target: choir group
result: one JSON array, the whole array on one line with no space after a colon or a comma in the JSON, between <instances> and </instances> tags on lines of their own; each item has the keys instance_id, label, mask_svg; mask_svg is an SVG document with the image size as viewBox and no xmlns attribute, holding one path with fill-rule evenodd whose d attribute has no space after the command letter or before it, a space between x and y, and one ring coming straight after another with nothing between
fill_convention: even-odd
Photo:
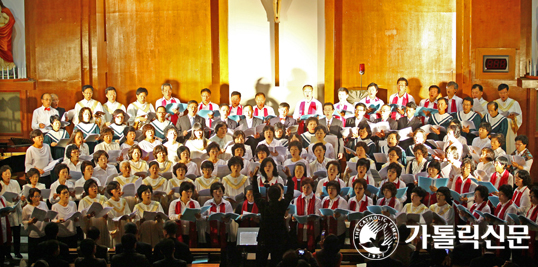
<instances>
[{"instance_id":1,"label":"choir group","mask_svg":"<svg viewBox=\"0 0 538 267\"><path fill-rule=\"evenodd\" d=\"M528 137L516 134L523 120L519 103L509 97L509 86L502 84L498 86L499 99L489 101L482 99L483 87L476 83L472 88L472 97L457 97L458 83L447 83L446 96L440 96L441 89L435 85L430 86L428 97L418 103L408 92L408 81L401 77L397 82L397 93L391 95L387 103L377 97L378 84L368 84L366 97L355 103L348 103L349 91L345 88L338 89L338 103L322 103L313 97L313 86L303 86L304 99L296 103L293 115L287 102L280 103L277 112L265 104L265 94L256 93L256 105L241 105L241 93L232 91L229 103L216 104L210 101L210 89L201 89L201 102L194 100L184 103L172 96L173 87L163 83L161 90L163 96L153 104L146 101L148 90L140 87L136 92L136 101L126 106L116 101L117 91L112 87L106 88L107 103L101 103L93 99L94 88L89 85L82 87L83 98L69 112L57 107L57 96L45 93L41 98L42 105L33 112L31 139L33 143L26 152L25 166L27 182L23 187L13 178L10 166L1 166L1 207L14 207L11 212L2 212L0 238L3 244L11 244L12 235L15 254L19 256L21 224L28 232L31 255L45 234L44 229L49 222L59 224L58 239L74 248L92 226L98 228L101 234L98 244L111 248L120 242L126 222L134 222L139 226L140 240L154 246L163 239L163 223L169 219L177 223L178 239L192 247L216 247L233 254L239 227L259 227L260 219L255 197L265 198L268 186L280 184L283 198L290 178L293 182L294 197L285 218L292 246L314 251L322 233L337 235L342 247L348 246L346 236L351 237L356 221L369 213L383 213L401 224L413 220L417 223L488 225L493 220L481 217L478 213L489 213L512 224L509 214L522 215L538 223L538 189L532 189L529 172L534 159L527 148ZM75 127L71 134L64 129L70 123Z\"/></svg>"}]
</instances>

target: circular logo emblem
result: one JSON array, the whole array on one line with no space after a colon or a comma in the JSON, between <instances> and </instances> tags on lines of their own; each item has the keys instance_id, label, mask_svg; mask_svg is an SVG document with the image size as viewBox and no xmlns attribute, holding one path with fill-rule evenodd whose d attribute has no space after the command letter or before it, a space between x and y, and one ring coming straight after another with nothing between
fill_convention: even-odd
<instances>
[{"instance_id":1,"label":"circular logo emblem","mask_svg":"<svg viewBox=\"0 0 538 267\"><path fill-rule=\"evenodd\" d=\"M390 256L396 249L399 238L399 234L397 226L388 216L373 214L364 217L358 221L354 229L353 234L354 245L357 251L364 257L371 260L381 260Z\"/></svg>"}]
</instances>

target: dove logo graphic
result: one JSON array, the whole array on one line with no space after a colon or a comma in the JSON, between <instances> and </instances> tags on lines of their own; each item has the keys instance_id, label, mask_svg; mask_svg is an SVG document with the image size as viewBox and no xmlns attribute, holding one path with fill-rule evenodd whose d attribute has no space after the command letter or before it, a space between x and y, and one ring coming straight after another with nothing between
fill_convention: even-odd
<instances>
[{"instance_id":1,"label":"dove logo graphic","mask_svg":"<svg viewBox=\"0 0 538 267\"><path fill-rule=\"evenodd\" d=\"M371 214L373 215L366 216L357 222L353 232L353 236L356 250L364 257L371 260L381 260L390 256L396 249L399 238L399 234L397 226L388 216L380 215Z\"/></svg>"}]
</instances>

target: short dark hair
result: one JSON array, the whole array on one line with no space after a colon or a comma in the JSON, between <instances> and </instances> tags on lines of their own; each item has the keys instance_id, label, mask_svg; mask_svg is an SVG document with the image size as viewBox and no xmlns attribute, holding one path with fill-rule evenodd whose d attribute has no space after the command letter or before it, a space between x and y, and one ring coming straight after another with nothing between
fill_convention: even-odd
<instances>
[{"instance_id":1,"label":"short dark hair","mask_svg":"<svg viewBox=\"0 0 538 267\"><path fill-rule=\"evenodd\" d=\"M526 170L518 170L516 173L519 178L523 180L523 185L526 186L530 186L532 183L531 176L530 178L530 173Z\"/></svg>"},{"instance_id":2,"label":"short dark hair","mask_svg":"<svg viewBox=\"0 0 538 267\"><path fill-rule=\"evenodd\" d=\"M86 167L90 166L94 167L94 164L90 161L85 160L85 161L82 162L81 167L81 172L84 174L86 170Z\"/></svg>"},{"instance_id":3,"label":"short dark hair","mask_svg":"<svg viewBox=\"0 0 538 267\"><path fill-rule=\"evenodd\" d=\"M465 97L463 100L463 102L468 101L471 105L472 107L474 103L474 102L473 98L469 97Z\"/></svg>"},{"instance_id":4,"label":"short dark hair","mask_svg":"<svg viewBox=\"0 0 538 267\"><path fill-rule=\"evenodd\" d=\"M506 184L499 187L499 192L503 192L508 199L511 199L513 194L513 190L511 185Z\"/></svg>"},{"instance_id":5,"label":"short dark hair","mask_svg":"<svg viewBox=\"0 0 538 267\"><path fill-rule=\"evenodd\" d=\"M93 184L97 185L97 182L93 179L88 179L84 184L84 193L85 191L86 195L89 195L89 189Z\"/></svg>"},{"instance_id":6,"label":"short dark hair","mask_svg":"<svg viewBox=\"0 0 538 267\"><path fill-rule=\"evenodd\" d=\"M32 141L35 137L42 136L43 136L43 132L41 130L37 129L33 130L30 133L30 139L32 139Z\"/></svg>"},{"instance_id":7,"label":"short dark hair","mask_svg":"<svg viewBox=\"0 0 538 267\"><path fill-rule=\"evenodd\" d=\"M507 84L501 83L498 87L498 91L500 91L505 90L503 89L509 90L509 86Z\"/></svg>"},{"instance_id":8,"label":"short dark hair","mask_svg":"<svg viewBox=\"0 0 538 267\"><path fill-rule=\"evenodd\" d=\"M527 136L525 135L520 135L516 136L515 141L517 141L515 142L520 141L522 144L527 145L529 144L529 140Z\"/></svg>"},{"instance_id":9,"label":"short dark hair","mask_svg":"<svg viewBox=\"0 0 538 267\"><path fill-rule=\"evenodd\" d=\"M362 107L366 110L367 109L366 104L365 104L361 102L354 105L356 106L353 108L357 109L358 107Z\"/></svg>"},{"instance_id":10,"label":"short dark hair","mask_svg":"<svg viewBox=\"0 0 538 267\"><path fill-rule=\"evenodd\" d=\"M94 89L92 85L85 85L83 86L82 87L82 92L83 92L87 89L91 89L93 93Z\"/></svg>"},{"instance_id":11,"label":"short dark hair","mask_svg":"<svg viewBox=\"0 0 538 267\"><path fill-rule=\"evenodd\" d=\"M179 194L181 195L183 191L185 191L192 190L193 192L195 191L195 187L193 183L186 181L188 182L185 182L181 183L181 184L179 188Z\"/></svg>"},{"instance_id":12,"label":"short dark hair","mask_svg":"<svg viewBox=\"0 0 538 267\"><path fill-rule=\"evenodd\" d=\"M402 77L401 77L397 80L397 84L401 81L405 81L407 87L409 85L408 80L406 78Z\"/></svg>"},{"instance_id":13,"label":"short dark hair","mask_svg":"<svg viewBox=\"0 0 538 267\"><path fill-rule=\"evenodd\" d=\"M502 147L505 143L505 139L503 134L502 133L498 133L496 134L492 134L490 140L495 139L499 142Z\"/></svg>"},{"instance_id":14,"label":"short dark hair","mask_svg":"<svg viewBox=\"0 0 538 267\"><path fill-rule=\"evenodd\" d=\"M448 187L444 186L445 187L439 187L437 191L437 193L440 193L444 195L445 197L445 201L450 205L452 205L452 196Z\"/></svg>"},{"instance_id":15,"label":"short dark hair","mask_svg":"<svg viewBox=\"0 0 538 267\"><path fill-rule=\"evenodd\" d=\"M71 159L71 153L76 150L81 150L74 144L72 144L67 146L65 156L69 159Z\"/></svg>"},{"instance_id":16,"label":"short dark hair","mask_svg":"<svg viewBox=\"0 0 538 267\"><path fill-rule=\"evenodd\" d=\"M86 234L86 237L93 240L97 240L100 236L100 231L97 227L93 226L91 226L88 230Z\"/></svg>"},{"instance_id":17,"label":"short dark hair","mask_svg":"<svg viewBox=\"0 0 538 267\"><path fill-rule=\"evenodd\" d=\"M203 162L202 161L201 168L202 170L207 168L212 170L211 171L215 170L214 169L214 165L211 161L207 160Z\"/></svg>"},{"instance_id":18,"label":"short dark hair","mask_svg":"<svg viewBox=\"0 0 538 267\"><path fill-rule=\"evenodd\" d=\"M135 247L135 245L137 242L136 236L133 234L127 233L129 234L124 234L121 238L121 243L123 246L125 250L133 250Z\"/></svg>"},{"instance_id":19,"label":"short dark hair","mask_svg":"<svg viewBox=\"0 0 538 267\"><path fill-rule=\"evenodd\" d=\"M241 97L241 93L237 91L233 91L231 94L231 97L236 96L237 96Z\"/></svg>"},{"instance_id":20,"label":"short dark hair","mask_svg":"<svg viewBox=\"0 0 538 267\"><path fill-rule=\"evenodd\" d=\"M145 88L141 87L136 90L136 94L137 96L142 93L146 93L144 94L148 95L148 90Z\"/></svg>"},{"instance_id":21,"label":"short dark hair","mask_svg":"<svg viewBox=\"0 0 538 267\"><path fill-rule=\"evenodd\" d=\"M270 152L268 148L265 144L261 144L260 146L259 144L255 151L256 157L259 152L264 152L267 154L265 155L270 155Z\"/></svg>"},{"instance_id":22,"label":"short dark hair","mask_svg":"<svg viewBox=\"0 0 538 267\"><path fill-rule=\"evenodd\" d=\"M51 124L52 127L52 124L56 121L60 121L61 123L61 118L57 115L52 115L49 120Z\"/></svg>"},{"instance_id":23,"label":"short dark hair","mask_svg":"<svg viewBox=\"0 0 538 267\"><path fill-rule=\"evenodd\" d=\"M153 152L154 157L157 158L157 154L162 153L160 152L164 152L167 156L168 155L168 151L167 147L161 144L162 145L158 145L154 147Z\"/></svg>"},{"instance_id":24,"label":"short dark hair","mask_svg":"<svg viewBox=\"0 0 538 267\"><path fill-rule=\"evenodd\" d=\"M349 90L348 89L344 87L340 87L338 90L338 92L346 92L346 94L349 94Z\"/></svg>"},{"instance_id":25,"label":"short dark hair","mask_svg":"<svg viewBox=\"0 0 538 267\"><path fill-rule=\"evenodd\" d=\"M434 159L430 161L428 165L428 168L433 168L439 171L438 172L442 171L441 170L440 163L438 160Z\"/></svg>"},{"instance_id":26,"label":"short dark hair","mask_svg":"<svg viewBox=\"0 0 538 267\"><path fill-rule=\"evenodd\" d=\"M485 129L488 133L491 132L491 124L488 122L484 121L480 123L479 129L481 128Z\"/></svg>"},{"instance_id":27,"label":"short dark hair","mask_svg":"<svg viewBox=\"0 0 538 267\"><path fill-rule=\"evenodd\" d=\"M400 147L395 146L394 147L390 147L387 154L393 151L397 154L399 160L400 159L402 158L402 149L398 148Z\"/></svg>"},{"instance_id":28,"label":"short dark hair","mask_svg":"<svg viewBox=\"0 0 538 267\"><path fill-rule=\"evenodd\" d=\"M256 93L255 97L262 96L265 98L266 97L264 93L263 92L260 92Z\"/></svg>"},{"instance_id":29,"label":"short dark hair","mask_svg":"<svg viewBox=\"0 0 538 267\"><path fill-rule=\"evenodd\" d=\"M358 167L361 166L365 167L367 171L370 169L370 164L371 164L369 160L364 158L359 159L356 163L356 168L358 171Z\"/></svg>"},{"instance_id":30,"label":"short dark hair","mask_svg":"<svg viewBox=\"0 0 538 267\"><path fill-rule=\"evenodd\" d=\"M441 97L437 99L438 104L440 101L444 101L446 105L447 104L448 106L448 101L445 97Z\"/></svg>"},{"instance_id":31,"label":"short dark hair","mask_svg":"<svg viewBox=\"0 0 538 267\"><path fill-rule=\"evenodd\" d=\"M246 151L245 145L240 143L236 143L238 144L234 144L231 149L232 153L232 155L235 155L235 151L238 149L242 149L243 151L243 157Z\"/></svg>"},{"instance_id":32,"label":"short dark hair","mask_svg":"<svg viewBox=\"0 0 538 267\"><path fill-rule=\"evenodd\" d=\"M396 138L399 143L400 138L401 138L398 132L396 131L391 131L387 134L387 138L391 135L395 135Z\"/></svg>"},{"instance_id":33,"label":"short dark hair","mask_svg":"<svg viewBox=\"0 0 538 267\"><path fill-rule=\"evenodd\" d=\"M161 241L160 251L166 259L172 257L175 250L175 245L173 240L168 238ZM167 223L169 222L174 224L174 227L177 227L176 223L171 221L167 221ZM167 232L167 233L171 234L168 232Z\"/></svg>"},{"instance_id":34,"label":"short dark hair","mask_svg":"<svg viewBox=\"0 0 538 267\"><path fill-rule=\"evenodd\" d=\"M293 141L289 143L288 146L288 150L292 149L290 148L293 147L297 147L300 152L299 153L301 152L303 148L301 142L297 141Z\"/></svg>"},{"instance_id":35,"label":"short dark hair","mask_svg":"<svg viewBox=\"0 0 538 267\"><path fill-rule=\"evenodd\" d=\"M387 189L391 191L391 193L392 197L396 197L397 191L396 185L394 183L386 181L381 187L381 192L384 192L385 189Z\"/></svg>"},{"instance_id":36,"label":"short dark hair","mask_svg":"<svg viewBox=\"0 0 538 267\"><path fill-rule=\"evenodd\" d=\"M414 193L418 195L422 200L426 195L427 193L423 188L419 187L415 187L412 191L412 193Z\"/></svg>"},{"instance_id":37,"label":"short dark hair","mask_svg":"<svg viewBox=\"0 0 538 267\"><path fill-rule=\"evenodd\" d=\"M282 193L280 186L282 186L278 183L273 185L268 188L267 193L268 196L270 201L274 201L278 200L281 195L281 191Z\"/></svg>"},{"instance_id":38,"label":"short dark hair","mask_svg":"<svg viewBox=\"0 0 538 267\"><path fill-rule=\"evenodd\" d=\"M474 192L478 191L479 192L481 197L486 201L488 200L488 196L489 192L487 187L482 185L478 185L475 189Z\"/></svg>"},{"instance_id":39,"label":"short dark hair","mask_svg":"<svg viewBox=\"0 0 538 267\"><path fill-rule=\"evenodd\" d=\"M64 190L68 190L69 192L69 188L65 185L60 184L56 189L56 193L58 194L62 194L60 193Z\"/></svg>"},{"instance_id":40,"label":"short dark hair","mask_svg":"<svg viewBox=\"0 0 538 267\"><path fill-rule=\"evenodd\" d=\"M471 89L473 89L478 88L479 90L479 91L483 92L483 86L479 84L473 84Z\"/></svg>"},{"instance_id":41,"label":"short dark hair","mask_svg":"<svg viewBox=\"0 0 538 267\"><path fill-rule=\"evenodd\" d=\"M181 153L184 153L182 152L187 151L189 154L190 157L190 149L186 146L180 146L177 150L177 155L180 160L181 158Z\"/></svg>"},{"instance_id":42,"label":"short dark hair","mask_svg":"<svg viewBox=\"0 0 538 267\"><path fill-rule=\"evenodd\" d=\"M333 161L329 161L326 165L327 166L325 166L327 170L328 170L331 165L336 166L337 170L338 170L338 174L342 173L341 172L341 169L339 161L335 160L331 160Z\"/></svg>"},{"instance_id":43,"label":"short dark hair","mask_svg":"<svg viewBox=\"0 0 538 267\"><path fill-rule=\"evenodd\" d=\"M137 190L137 195L139 199L142 199L142 193L148 190L151 192L149 193L153 193L153 191L152 187L144 184L141 184Z\"/></svg>"},{"instance_id":44,"label":"short dark hair","mask_svg":"<svg viewBox=\"0 0 538 267\"><path fill-rule=\"evenodd\" d=\"M260 166L260 170L261 174L264 178L267 177L267 173L265 171L265 166L270 163L272 164L274 168L273 169L273 175L274 177L278 176L277 166L275 162L272 157L267 157L261 162Z\"/></svg>"},{"instance_id":45,"label":"short dark hair","mask_svg":"<svg viewBox=\"0 0 538 267\"><path fill-rule=\"evenodd\" d=\"M120 187L120 184L116 181L112 181L110 182L109 182L106 188L106 192L110 195L112 195L112 192L111 191L118 188L119 185Z\"/></svg>"},{"instance_id":46,"label":"short dark hair","mask_svg":"<svg viewBox=\"0 0 538 267\"><path fill-rule=\"evenodd\" d=\"M209 152L214 149L217 149L218 152L220 149L220 148L219 144L215 142L211 142L206 148L207 153L209 156Z\"/></svg>"},{"instance_id":47,"label":"short dark hair","mask_svg":"<svg viewBox=\"0 0 538 267\"><path fill-rule=\"evenodd\" d=\"M490 105L494 106L494 109L497 110L498 110L498 103L494 101L492 101L488 103L487 106L491 106Z\"/></svg>"},{"instance_id":48,"label":"short dark hair","mask_svg":"<svg viewBox=\"0 0 538 267\"><path fill-rule=\"evenodd\" d=\"M333 103L329 102L325 102L323 105L323 108L325 108L325 106L330 106L334 111L334 107Z\"/></svg>"},{"instance_id":49,"label":"short dark hair","mask_svg":"<svg viewBox=\"0 0 538 267\"><path fill-rule=\"evenodd\" d=\"M463 174L463 169L464 169L466 165L470 165L471 169L471 174L473 173L476 167L474 161L473 162L472 158L467 158L463 159L461 166L461 171Z\"/></svg>"},{"instance_id":50,"label":"short dark hair","mask_svg":"<svg viewBox=\"0 0 538 267\"><path fill-rule=\"evenodd\" d=\"M8 170L10 170L11 173L13 173L13 171L10 166L6 165L4 165L0 167L0 174L2 174ZM29 170L31 171L33 169L35 169L33 168L31 169ZM37 170L36 168L35 170ZM39 174L39 171L38 172Z\"/></svg>"},{"instance_id":51,"label":"short dark hair","mask_svg":"<svg viewBox=\"0 0 538 267\"><path fill-rule=\"evenodd\" d=\"M225 189L224 185L220 182L216 182L212 184L211 183L210 190L210 194L213 198L213 194L215 190L221 189L223 193L225 193Z\"/></svg>"},{"instance_id":52,"label":"short dark hair","mask_svg":"<svg viewBox=\"0 0 538 267\"><path fill-rule=\"evenodd\" d=\"M413 152L420 151L421 151L424 156L426 157L428 152L428 151L425 145L421 144L415 144L413 148Z\"/></svg>"},{"instance_id":53,"label":"short dark hair","mask_svg":"<svg viewBox=\"0 0 538 267\"><path fill-rule=\"evenodd\" d=\"M226 127L227 127L227 124L224 122L219 122L215 127L215 132L217 132L221 129L219 128Z\"/></svg>"},{"instance_id":54,"label":"short dark hair","mask_svg":"<svg viewBox=\"0 0 538 267\"><path fill-rule=\"evenodd\" d=\"M274 135L275 131L274 127L270 125L266 125L265 127L264 125L263 132L264 133L267 131L271 131Z\"/></svg>"},{"instance_id":55,"label":"short dark hair","mask_svg":"<svg viewBox=\"0 0 538 267\"><path fill-rule=\"evenodd\" d=\"M320 142L321 143L317 143L313 145L312 150L313 151L314 151L318 148L316 147L321 147L324 151L325 153L326 151L327 150L325 145L324 144Z\"/></svg>"},{"instance_id":56,"label":"short dark hair","mask_svg":"<svg viewBox=\"0 0 538 267\"><path fill-rule=\"evenodd\" d=\"M487 160L490 161L496 160L495 159L495 153L492 148L487 147L483 147L485 148L482 148L481 152L484 151L486 152L486 156L485 154Z\"/></svg>"},{"instance_id":57,"label":"short dark hair","mask_svg":"<svg viewBox=\"0 0 538 267\"><path fill-rule=\"evenodd\" d=\"M36 194L34 193L38 193L41 194L41 190L37 188L31 188L29 191L28 197L32 197Z\"/></svg>"},{"instance_id":58,"label":"short dark hair","mask_svg":"<svg viewBox=\"0 0 538 267\"><path fill-rule=\"evenodd\" d=\"M163 230L169 235L176 235L177 231L177 226L176 222L172 221L169 220L164 223Z\"/></svg>"},{"instance_id":59,"label":"short dark hair","mask_svg":"<svg viewBox=\"0 0 538 267\"><path fill-rule=\"evenodd\" d=\"M104 155L108 160L109 158L109 156L107 152L103 150L97 150L99 151L95 151L93 155L93 160L96 165L100 157Z\"/></svg>"},{"instance_id":60,"label":"short dark hair","mask_svg":"<svg viewBox=\"0 0 538 267\"><path fill-rule=\"evenodd\" d=\"M289 110L290 109L290 105L286 102L282 102L278 105L281 107L286 108Z\"/></svg>"},{"instance_id":61,"label":"short dark hair","mask_svg":"<svg viewBox=\"0 0 538 267\"><path fill-rule=\"evenodd\" d=\"M52 239L56 239L57 236L59 231L59 227L58 224L54 223L47 223L44 228L45 236Z\"/></svg>"},{"instance_id":62,"label":"short dark hair","mask_svg":"<svg viewBox=\"0 0 538 267\"><path fill-rule=\"evenodd\" d=\"M242 170L244 167L244 163L242 158L235 156L229 160L227 164L230 170L233 165L240 165Z\"/></svg>"},{"instance_id":63,"label":"short dark hair","mask_svg":"<svg viewBox=\"0 0 538 267\"><path fill-rule=\"evenodd\" d=\"M400 177L401 176L402 168L399 163L397 163L393 162L392 164L391 162L387 168L387 171L392 169L392 170L396 171L397 177Z\"/></svg>"},{"instance_id":64,"label":"short dark hair","mask_svg":"<svg viewBox=\"0 0 538 267\"><path fill-rule=\"evenodd\" d=\"M300 186L303 187L305 185L309 184L314 190L315 183L313 179L308 177L301 179L301 181Z\"/></svg>"},{"instance_id":65,"label":"short dark hair","mask_svg":"<svg viewBox=\"0 0 538 267\"><path fill-rule=\"evenodd\" d=\"M431 91L431 89L436 89L438 94L440 93L440 89L439 86L435 85L431 85L431 87L430 85L428 91Z\"/></svg>"},{"instance_id":66,"label":"short dark hair","mask_svg":"<svg viewBox=\"0 0 538 267\"><path fill-rule=\"evenodd\" d=\"M200 93L202 93L206 92L210 94L211 94L211 90L207 88L203 88L205 89L202 89Z\"/></svg>"},{"instance_id":67,"label":"short dark hair","mask_svg":"<svg viewBox=\"0 0 538 267\"><path fill-rule=\"evenodd\" d=\"M167 86L170 87L171 90L173 88L171 84L169 83L163 83L161 86L161 91L165 89L164 88Z\"/></svg>"},{"instance_id":68,"label":"short dark hair","mask_svg":"<svg viewBox=\"0 0 538 267\"><path fill-rule=\"evenodd\" d=\"M408 102L406 105L407 109L408 108L416 109L417 107L416 103L414 102Z\"/></svg>"},{"instance_id":69,"label":"short dark hair","mask_svg":"<svg viewBox=\"0 0 538 267\"><path fill-rule=\"evenodd\" d=\"M332 180L334 181L329 181L326 185L326 187L327 189L332 186L336 188L337 192L337 194L340 194L341 187L339 182L336 180Z\"/></svg>"},{"instance_id":70,"label":"short dark hair","mask_svg":"<svg viewBox=\"0 0 538 267\"><path fill-rule=\"evenodd\" d=\"M186 164L182 163L178 163L173 166L173 170L174 176L177 172L177 170L181 168L185 170L185 172L186 174L188 170L188 166L187 168Z\"/></svg>"},{"instance_id":71,"label":"short dark hair","mask_svg":"<svg viewBox=\"0 0 538 267\"><path fill-rule=\"evenodd\" d=\"M379 88L378 84L377 84L373 82L372 82L368 84L366 88L375 87L376 91L380 90L379 89ZM346 90L347 92L347 89Z\"/></svg>"},{"instance_id":72,"label":"short dark hair","mask_svg":"<svg viewBox=\"0 0 538 267\"><path fill-rule=\"evenodd\" d=\"M110 91L112 91L117 92L115 88L113 87L107 87L105 90L105 95Z\"/></svg>"},{"instance_id":73,"label":"short dark hair","mask_svg":"<svg viewBox=\"0 0 538 267\"><path fill-rule=\"evenodd\" d=\"M138 233L138 229L136 224L132 222L129 222L125 224L123 228L124 228L124 233L127 234L131 234L136 235Z\"/></svg>"},{"instance_id":74,"label":"short dark hair","mask_svg":"<svg viewBox=\"0 0 538 267\"><path fill-rule=\"evenodd\" d=\"M362 141L358 141L356 145L355 146L355 150L356 152L357 148L362 147L367 154L369 150L368 144L367 146L366 142Z\"/></svg>"},{"instance_id":75,"label":"short dark hair","mask_svg":"<svg viewBox=\"0 0 538 267\"><path fill-rule=\"evenodd\" d=\"M190 100L188 103L188 105L195 104L197 106L198 106L198 102L195 100Z\"/></svg>"}]
</instances>

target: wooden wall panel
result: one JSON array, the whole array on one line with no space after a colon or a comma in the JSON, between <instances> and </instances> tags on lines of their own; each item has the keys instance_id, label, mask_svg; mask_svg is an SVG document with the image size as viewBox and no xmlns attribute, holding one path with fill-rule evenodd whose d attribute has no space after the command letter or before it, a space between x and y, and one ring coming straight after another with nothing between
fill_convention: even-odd
<instances>
[{"instance_id":1,"label":"wooden wall panel","mask_svg":"<svg viewBox=\"0 0 538 267\"><path fill-rule=\"evenodd\" d=\"M389 95L396 92L396 82L399 77L406 77L410 82L410 93L418 97L417 101L427 96L427 88L431 85L452 80L455 76L455 55L453 55L453 33L455 25L456 0L428 1L399 1L397 6L390 0L370 1L364 1L344 0L343 5L342 34L342 63L341 86L360 86L359 63L366 63L366 71L362 78L362 85L366 86L369 82L376 82L380 87L388 89Z\"/></svg>"},{"instance_id":2,"label":"wooden wall panel","mask_svg":"<svg viewBox=\"0 0 538 267\"><path fill-rule=\"evenodd\" d=\"M181 1L169 0L156 2L152 1L118 0L106 0L106 26L108 79L106 85L115 87L123 93L118 95L118 102L129 103L135 100L135 92L138 87L146 87L150 93L148 100L153 103L162 96L160 92L160 85L165 82L170 82L174 87L175 95L183 102L193 99L200 101L200 90L212 85L211 22L211 1ZM212 101L218 101L220 92L213 90Z\"/></svg>"},{"instance_id":3,"label":"wooden wall panel","mask_svg":"<svg viewBox=\"0 0 538 267\"><path fill-rule=\"evenodd\" d=\"M60 106L65 107L73 107L76 102L77 93L81 96L79 92L82 77L81 16L83 1L61 0L26 0L25 4L26 30L26 42L28 77L37 81L36 91L29 91L29 111L41 105L39 99L42 93L49 92L60 95Z\"/></svg>"}]
</instances>

